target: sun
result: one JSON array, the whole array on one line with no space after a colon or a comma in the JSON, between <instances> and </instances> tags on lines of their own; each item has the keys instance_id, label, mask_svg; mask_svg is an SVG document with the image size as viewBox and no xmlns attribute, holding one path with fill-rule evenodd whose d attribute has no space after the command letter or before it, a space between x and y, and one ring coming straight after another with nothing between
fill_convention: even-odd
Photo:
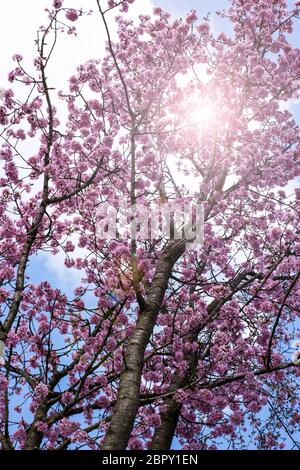
<instances>
[{"instance_id":1,"label":"sun","mask_svg":"<svg viewBox=\"0 0 300 470\"><path fill-rule=\"evenodd\" d=\"M199 127L205 127L209 126L213 124L216 118L216 109L211 103L199 102L195 108L191 110L189 117L193 125Z\"/></svg>"}]
</instances>

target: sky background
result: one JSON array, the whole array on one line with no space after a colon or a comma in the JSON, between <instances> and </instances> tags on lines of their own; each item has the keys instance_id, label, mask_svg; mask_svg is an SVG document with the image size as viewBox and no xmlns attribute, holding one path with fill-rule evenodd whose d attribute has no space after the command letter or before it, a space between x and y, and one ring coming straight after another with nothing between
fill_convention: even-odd
<instances>
[{"instance_id":1,"label":"sky background","mask_svg":"<svg viewBox=\"0 0 300 470\"><path fill-rule=\"evenodd\" d=\"M24 57L24 62L27 67L32 67L33 58L37 56L35 46L36 32L39 26L47 23L47 18L44 8L52 5L52 0L12 0L1 3L0 28L0 87L7 87L7 74L15 65L11 57L16 53L21 53ZM61 37L49 73L49 84L59 90L67 87L69 77L74 73L76 66L89 60L99 58L103 55L106 36L98 15L84 16L76 25L78 32L78 38L71 37L66 34ZM130 15L136 17L140 14L151 13L154 6L159 6L168 11L175 17L180 17L192 9L197 9L199 20L210 12L213 30L217 32L226 29L224 21L215 15L215 11L228 7L229 1L223 0L136 0L130 11ZM80 283L81 273L74 269L65 268L63 254L54 257L46 253L42 253L31 259L28 272L31 282L38 283L43 280L48 280L52 285L64 291L68 296L72 297L73 291ZM65 0L64 7L82 8L86 11L96 8L96 0ZM289 106L300 124L300 109L299 102L291 102ZM300 20L297 29L290 38L295 46L300 47ZM115 28L111 20L111 28L112 36L115 37ZM289 1L289 6L294 2Z\"/></svg>"}]
</instances>

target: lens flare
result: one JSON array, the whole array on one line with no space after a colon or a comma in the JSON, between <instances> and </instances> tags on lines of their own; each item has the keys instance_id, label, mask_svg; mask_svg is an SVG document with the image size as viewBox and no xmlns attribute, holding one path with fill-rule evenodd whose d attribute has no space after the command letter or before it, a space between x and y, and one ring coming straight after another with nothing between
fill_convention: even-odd
<instances>
[{"instance_id":1,"label":"lens flare","mask_svg":"<svg viewBox=\"0 0 300 470\"><path fill-rule=\"evenodd\" d=\"M190 118L193 124L193 125L201 127L212 125L216 117L216 111L213 105L206 103L199 103L198 107L197 108L192 110L190 114Z\"/></svg>"}]
</instances>

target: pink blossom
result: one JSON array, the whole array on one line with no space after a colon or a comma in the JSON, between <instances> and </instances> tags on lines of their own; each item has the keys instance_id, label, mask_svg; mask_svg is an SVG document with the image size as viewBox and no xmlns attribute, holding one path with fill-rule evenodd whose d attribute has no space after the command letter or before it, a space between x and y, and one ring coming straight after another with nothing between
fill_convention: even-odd
<instances>
[{"instance_id":1,"label":"pink blossom","mask_svg":"<svg viewBox=\"0 0 300 470\"><path fill-rule=\"evenodd\" d=\"M266 449L282 448L285 430L299 425L299 350L300 190L291 191L300 175L300 128L288 101L298 96L300 53L291 35L298 6L289 12L284 1L230 1L223 15L231 33L214 32L209 18L198 25L195 10L180 19L157 7L133 20L132 0L102 2L120 14L112 14L113 46L104 48L103 54L75 67L67 88L60 92L58 76L49 73L62 42L53 38L75 33L74 22L85 13L81 9L63 8L63 1L52 1L46 13L48 23L41 27L33 73L16 53L15 68L9 75L11 89L0 89L0 161L0 422L6 424L4 445L23 450L31 441L40 448L98 449L101 440L108 440L113 448L147 449L158 445L154 441L162 434L170 443L174 436L182 449L242 448L251 437L251 446ZM167 232L132 241L132 215L146 216L146 226L162 225L163 214L147 213L152 204L157 212L173 200L182 210L188 201L197 201L203 209L203 241L192 246L183 238L173 238L173 228L185 224L176 213ZM99 234L99 223L107 220L110 206L120 227L112 234ZM62 8L70 24L66 26L57 11ZM120 421L130 432L130 437L119 427L113 424ZM137 222L139 235L144 224Z\"/></svg>"},{"instance_id":2,"label":"pink blossom","mask_svg":"<svg viewBox=\"0 0 300 470\"><path fill-rule=\"evenodd\" d=\"M187 15L186 20L186 21L189 25L190 24L196 21L198 18L195 10L193 10Z\"/></svg>"},{"instance_id":3,"label":"pink blossom","mask_svg":"<svg viewBox=\"0 0 300 470\"><path fill-rule=\"evenodd\" d=\"M34 392L34 394L36 398L40 400L46 397L49 391L47 385L42 383L40 383L35 387Z\"/></svg>"},{"instance_id":4,"label":"pink blossom","mask_svg":"<svg viewBox=\"0 0 300 470\"><path fill-rule=\"evenodd\" d=\"M69 9L68 11L67 9L66 15L67 19L73 22L77 20L78 18L78 12L74 9Z\"/></svg>"},{"instance_id":5,"label":"pink blossom","mask_svg":"<svg viewBox=\"0 0 300 470\"><path fill-rule=\"evenodd\" d=\"M13 57L13 59L14 61L19 62L23 60L23 58L21 54L15 54Z\"/></svg>"}]
</instances>

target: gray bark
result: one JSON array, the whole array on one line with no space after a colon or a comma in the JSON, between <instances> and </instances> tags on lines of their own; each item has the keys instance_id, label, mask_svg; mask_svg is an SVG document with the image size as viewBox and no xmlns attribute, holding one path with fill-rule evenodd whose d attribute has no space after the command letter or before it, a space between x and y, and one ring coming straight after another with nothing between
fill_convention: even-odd
<instances>
[{"instance_id":1,"label":"gray bark","mask_svg":"<svg viewBox=\"0 0 300 470\"><path fill-rule=\"evenodd\" d=\"M127 345L124 356L124 368L121 374L118 397L112 415L110 424L101 446L102 450L121 450L126 449L133 427L140 402L140 389L142 370L145 350L149 341L155 325L157 316L160 309L164 295L166 291L171 272L176 262L185 251L185 243L183 240L177 241L172 240L168 244L166 248L159 259L153 280L147 296L144 309L140 310L136 325L134 332Z\"/></svg>"}]
</instances>

